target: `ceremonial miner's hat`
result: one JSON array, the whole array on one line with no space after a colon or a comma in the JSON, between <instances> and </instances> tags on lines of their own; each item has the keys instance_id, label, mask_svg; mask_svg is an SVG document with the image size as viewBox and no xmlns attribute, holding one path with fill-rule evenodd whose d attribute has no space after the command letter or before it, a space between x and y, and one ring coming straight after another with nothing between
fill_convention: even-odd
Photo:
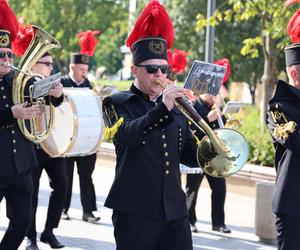
<instances>
[{"instance_id":1,"label":"ceremonial miner's hat","mask_svg":"<svg viewBox=\"0 0 300 250\"><path fill-rule=\"evenodd\" d=\"M78 39L79 37L79 41L80 49L81 47L80 53L72 53L70 57L70 63L73 64L89 64L89 57L93 55L98 41L95 36L96 35L100 34L100 31L96 30L98 31L86 30L88 31L81 32L77 34Z\"/></svg>"},{"instance_id":2,"label":"ceremonial miner's hat","mask_svg":"<svg viewBox=\"0 0 300 250\"><path fill-rule=\"evenodd\" d=\"M0 48L11 48L11 43L16 37L18 31L18 27L19 25L18 20L8 3L7 0L0 0Z\"/></svg>"},{"instance_id":3,"label":"ceremonial miner's hat","mask_svg":"<svg viewBox=\"0 0 300 250\"><path fill-rule=\"evenodd\" d=\"M221 58L223 59L220 59L214 62L214 64L220 65L221 66L225 66L226 68L226 70L225 75L223 79L222 84L226 84L230 75L231 71L230 63L229 59L225 58Z\"/></svg>"},{"instance_id":4,"label":"ceremonial miner's hat","mask_svg":"<svg viewBox=\"0 0 300 250\"><path fill-rule=\"evenodd\" d=\"M133 55L133 61L134 65L137 65L144 61L151 59L163 59L168 60L167 49L171 47L173 43L174 39L174 30L171 19L163 6L158 0L151 0L146 6L138 18L136 22L133 30L127 39L126 44L130 48Z\"/></svg>"},{"instance_id":5,"label":"ceremonial miner's hat","mask_svg":"<svg viewBox=\"0 0 300 250\"><path fill-rule=\"evenodd\" d=\"M285 56L286 66L289 67L295 65L300 64L300 8L291 18L288 23L287 28L287 32L290 38L292 43L285 48ZM286 1L286 5L290 5L296 2L297 1Z\"/></svg>"}]
</instances>

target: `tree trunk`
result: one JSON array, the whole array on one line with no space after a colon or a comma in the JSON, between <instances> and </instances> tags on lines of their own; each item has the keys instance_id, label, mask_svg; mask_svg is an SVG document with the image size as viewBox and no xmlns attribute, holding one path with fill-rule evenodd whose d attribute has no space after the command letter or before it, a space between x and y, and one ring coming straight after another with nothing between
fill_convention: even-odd
<instances>
[{"instance_id":1,"label":"tree trunk","mask_svg":"<svg viewBox=\"0 0 300 250\"><path fill-rule=\"evenodd\" d=\"M274 88L275 88L276 80L276 44L275 40L271 38L271 37L268 33L264 38L264 72L262 78L261 77L263 87L262 100L260 111L260 115L261 123L264 124L265 122L266 114L266 110L268 102L272 96Z\"/></svg>"}]
</instances>

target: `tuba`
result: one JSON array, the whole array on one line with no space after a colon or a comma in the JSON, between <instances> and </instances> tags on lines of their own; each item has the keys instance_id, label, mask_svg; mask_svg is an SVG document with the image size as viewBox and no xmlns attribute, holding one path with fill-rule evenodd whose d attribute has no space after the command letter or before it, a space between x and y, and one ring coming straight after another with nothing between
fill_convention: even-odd
<instances>
[{"instance_id":1,"label":"tuba","mask_svg":"<svg viewBox=\"0 0 300 250\"><path fill-rule=\"evenodd\" d=\"M184 98L176 98L175 105L192 124L198 129L205 132L206 136L202 140L197 150L197 160L199 165L205 173L213 177L221 178L230 176L240 170L247 161L249 153L248 143L242 134L233 129L225 128L218 129L213 131L200 115L198 113L188 100ZM165 88L161 80L156 80L156 84L157 84Z\"/></svg>"},{"instance_id":2,"label":"tuba","mask_svg":"<svg viewBox=\"0 0 300 250\"><path fill-rule=\"evenodd\" d=\"M16 68L16 73L13 80L13 100L14 104L22 103L25 102L26 93L29 87L29 95L30 105L37 105L40 107L42 114L41 116L28 120L22 119L18 119L18 124L22 133L28 140L38 143L42 141L47 138L51 131L53 127L54 121L54 106L50 103L49 109L46 109L46 105L45 96L38 97L33 101L32 94L32 88L27 85L28 80L34 76L41 78L44 78L38 74L38 76L31 73L30 71L33 65L40 59L42 55L48 51L53 48L61 48L61 47L58 41L44 30L38 27L33 25L34 35L31 42Z\"/></svg>"}]
</instances>

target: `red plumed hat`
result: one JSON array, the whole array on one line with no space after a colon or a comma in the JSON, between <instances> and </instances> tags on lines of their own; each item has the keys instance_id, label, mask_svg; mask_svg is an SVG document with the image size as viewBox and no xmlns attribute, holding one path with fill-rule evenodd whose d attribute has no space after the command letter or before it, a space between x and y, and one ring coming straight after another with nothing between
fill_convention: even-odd
<instances>
[{"instance_id":1,"label":"red plumed hat","mask_svg":"<svg viewBox=\"0 0 300 250\"><path fill-rule=\"evenodd\" d=\"M225 66L226 68L226 72L222 82L222 84L226 84L230 75L231 71L231 69L229 59L225 58L223 58L221 59L216 61L213 63L221 66Z\"/></svg>"},{"instance_id":2,"label":"red plumed hat","mask_svg":"<svg viewBox=\"0 0 300 250\"><path fill-rule=\"evenodd\" d=\"M4 47L11 48L11 41L15 40L19 27L19 23L17 18L7 2L7 0L0 0L0 35L2 38L0 41L0 47Z\"/></svg>"},{"instance_id":3,"label":"red plumed hat","mask_svg":"<svg viewBox=\"0 0 300 250\"><path fill-rule=\"evenodd\" d=\"M285 6L288 6L296 3L300 3L300 0L288 0L285 2Z\"/></svg>"},{"instance_id":4,"label":"red plumed hat","mask_svg":"<svg viewBox=\"0 0 300 250\"><path fill-rule=\"evenodd\" d=\"M12 43L12 47L15 55L19 57L23 55L27 49L34 35L34 33L33 29L30 24L28 24L24 26L24 19L22 16L19 20L19 30L17 34L16 38Z\"/></svg>"},{"instance_id":5,"label":"red plumed hat","mask_svg":"<svg viewBox=\"0 0 300 250\"><path fill-rule=\"evenodd\" d=\"M162 6L158 0L151 0L146 6L138 18L136 22L133 30L127 39L126 45L131 48L133 55L134 64L136 65L146 60L153 59L163 59L167 60L167 48L172 47L174 40L174 30L172 22L168 14L163 5Z\"/></svg>"},{"instance_id":6,"label":"red plumed hat","mask_svg":"<svg viewBox=\"0 0 300 250\"><path fill-rule=\"evenodd\" d=\"M98 42L97 38L94 36L100 34L100 31L98 30L95 31L89 30L85 31L84 31L77 34L77 36L79 39L79 44L81 48L80 53L90 56L93 56L96 46Z\"/></svg>"},{"instance_id":7,"label":"red plumed hat","mask_svg":"<svg viewBox=\"0 0 300 250\"><path fill-rule=\"evenodd\" d=\"M168 51L168 62L170 66L170 69L177 74L180 74L184 72L187 64L187 58L186 58L189 53L182 50L174 49L173 51L169 50Z\"/></svg>"}]
</instances>

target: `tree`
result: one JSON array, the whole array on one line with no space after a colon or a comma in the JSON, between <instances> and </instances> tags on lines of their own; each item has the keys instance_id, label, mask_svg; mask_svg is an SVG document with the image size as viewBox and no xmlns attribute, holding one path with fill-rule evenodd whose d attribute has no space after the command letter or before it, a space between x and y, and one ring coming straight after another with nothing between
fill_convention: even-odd
<instances>
[{"instance_id":1,"label":"tree","mask_svg":"<svg viewBox=\"0 0 300 250\"><path fill-rule=\"evenodd\" d=\"M277 62L278 54L288 42L287 36L285 31L286 25L293 12L293 8L285 8L282 0L254 0L250 1L244 0L228 0L218 7L213 16L207 20L203 15L199 14L197 17L197 27L199 31L208 23L213 26L215 26L224 21L235 25L242 22L249 22L254 19L259 20L259 25L260 33L255 37L249 37L243 40L243 46L241 50L241 54L246 56L247 55L253 58L259 57L261 48L264 60L263 74L261 79L263 84L263 100L261 112L261 122L263 123L265 119L267 103L271 97L276 81L276 75L278 71Z\"/></svg>"},{"instance_id":2,"label":"tree","mask_svg":"<svg viewBox=\"0 0 300 250\"><path fill-rule=\"evenodd\" d=\"M75 34L85 30L100 30L101 33L99 37L100 41L97 46L93 60L97 65L105 65L111 73L116 72L120 67L119 60L122 56L118 46L121 40L123 40L127 33L128 5L128 1L100 0L59 0L55 1L41 0L31 0L27 1L17 0L11 0L10 4L19 18L24 15L25 23L36 24L54 36L62 44L62 49L58 51L53 51L56 63L60 65L60 71L67 71L67 64L70 52L79 52L78 40Z\"/></svg>"}]
</instances>

